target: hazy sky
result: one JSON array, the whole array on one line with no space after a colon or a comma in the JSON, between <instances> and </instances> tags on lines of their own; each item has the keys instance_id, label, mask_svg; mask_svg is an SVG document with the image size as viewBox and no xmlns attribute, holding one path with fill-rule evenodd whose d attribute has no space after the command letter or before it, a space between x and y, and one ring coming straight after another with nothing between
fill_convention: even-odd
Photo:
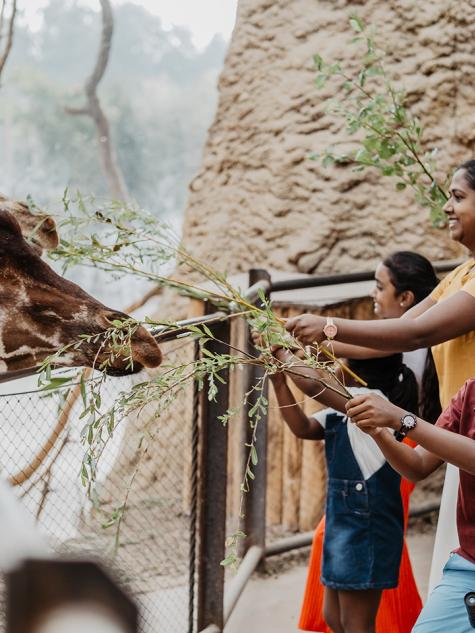
<instances>
[{"instance_id":1,"label":"hazy sky","mask_svg":"<svg viewBox=\"0 0 475 633\"><path fill-rule=\"evenodd\" d=\"M237 0L112 0L112 6L129 1L143 6L149 11L159 16L166 28L173 24L186 27L191 31L194 44L199 48L204 47L216 33L221 33L227 41L230 37L234 24ZM28 22L34 27L38 22L38 9L47 4L47 0L22 0L18 3L26 15ZM99 0L78 0L79 3L94 8L99 8Z\"/></svg>"}]
</instances>

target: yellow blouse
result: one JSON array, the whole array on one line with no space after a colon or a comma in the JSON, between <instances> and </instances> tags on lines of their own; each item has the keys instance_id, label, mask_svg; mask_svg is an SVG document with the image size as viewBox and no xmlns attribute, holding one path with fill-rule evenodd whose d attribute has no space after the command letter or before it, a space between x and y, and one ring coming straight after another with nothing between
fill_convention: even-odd
<instances>
[{"instance_id":1,"label":"yellow blouse","mask_svg":"<svg viewBox=\"0 0 475 633\"><path fill-rule=\"evenodd\" d=\"M439 380L441 404L443 408L447 407L451 399L468 378L475 378L475 330L468 333L432 347L432 351ZM439 302L451 296L461 289L475 298L475 259L471 258L446 276L430 295L434 301Z\"/></svg>"}]
</instances>

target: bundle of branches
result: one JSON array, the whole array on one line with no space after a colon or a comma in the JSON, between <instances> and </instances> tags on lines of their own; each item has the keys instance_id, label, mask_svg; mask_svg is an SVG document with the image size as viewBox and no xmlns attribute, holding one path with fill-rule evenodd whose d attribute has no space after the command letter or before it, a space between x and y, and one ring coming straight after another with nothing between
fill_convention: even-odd
<instances>
[{"instance_id":1,"label":"bundle of branches","mask_svg":"<svg viewBox=\"0 0 475 633\"><path fill-rule=\"evenodd\" d=\"M105 373L97 373L90 381L80 380L83 409L81 416L85 421L82 436L86 449L81 470L82 481L91 499L96 499L95 486L103 453L117 426L131 414L139 412L145 407L152 412L142 432L151 438L157 432L161 416L192 380L203 390L206 386L208 399L213 400L226 372L239 366L258 365L263 368L262 377L242 399L243 407L252 394L253 404L249 412L249 423L252 429L248 463L241 485L241 495L246 493L254 476L252 469L258 458L255 445L257 427L268 404L264 394L265 382L271 374L282 371L301 374L303 369L310 367L317 370L314 379L322 389L330 389L346 397L351 397L335 371L339 363L325 347L323 361L317 350L304 347L286 332L283 320L275 315L263 291L259 291L259 305L253 305L228 279L225 274L214 270L189 253L168 225L139 209L114 203L99 207L93 199L86 200L80 196L74 199L64 196L65 215L59 223L61 244L49 256L63 262L64 269L76 264L96 267L118 277L128 274L174 290L183 295L208 301L217 307L223 315L216 319L244 318L261 337L260 355L254 356L243 350L229 346L228 353L216 354L208 348L209 341L216 338L209 320L205 323L189 325L147 317L143 320L114 321L106 332L92 337L85 335L67 345L45 361L41 381L43 389L54 389L76 379L72 377L55 377L51 369L71 347L79 347L92 338L101 342L102 348L112 349L110 357L96 368L103 371L118 352L132 363L131 339L139 325L160 329L157 340L173 332L179 337L190 337L198 343L200 351L199 357L181 365L163 364L160 372L133 386L129 391L121 393L113 405L104 411L102 405L101 391L105 378ZM117 543L130 489L129 485L124 501L107 522L108 527L115 525ZM166 271L172 269L193 273L200 281L192 283L166 275ZM275 345L284 347L293 352L285 363L277 361L270 349ZM234 549L226 558L227 565L236 561L237 532L228 539ZM220 420L224 425L237 410L228 411Z\"/></svg>"}]
</instances>

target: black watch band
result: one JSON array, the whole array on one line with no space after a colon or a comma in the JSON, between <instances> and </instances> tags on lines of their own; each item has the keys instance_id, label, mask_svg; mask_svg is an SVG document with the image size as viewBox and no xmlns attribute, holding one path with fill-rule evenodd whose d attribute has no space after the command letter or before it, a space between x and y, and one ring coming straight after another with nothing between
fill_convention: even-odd
<instances>
[{"instance_id":1,"label":"black watch band","mask_svg":"<svg viewBox=\"0 0 475 633\"><path fill-rule=\"evenodd\" d=\"M401 418L401 426L399 430L394 430L394 436L397 441L401 442L406 437L408 432L413 429L417 426L417 419L415 415L408 412L403 414Z\"/></svg>"}]
</instances>

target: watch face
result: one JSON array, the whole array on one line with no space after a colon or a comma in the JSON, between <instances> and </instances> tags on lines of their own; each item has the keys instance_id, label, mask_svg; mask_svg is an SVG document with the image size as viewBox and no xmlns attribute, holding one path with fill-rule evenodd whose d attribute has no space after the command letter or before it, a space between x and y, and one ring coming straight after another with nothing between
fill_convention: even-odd
<instances>
[{"instance_id":1,"label":"watch face","mask_svg":"<svg viewBox=\"0 0 475 633\"><path fill-rule=\"evenodd\" d=\"M335 337L337 333L337 329L336 325L332 324L328 324L324 327L323 331L325 335L329 338L333 338Z\"/></svg>"},{"instance_id":2,"label":"watch face","mask_svg":"<svg viewBox=\"0 0 475 633\"><path fill-rule=\"evenodd\" d=\"M403 426L407 429L411 429L415 427L416 425L416 419L413 415L409 414L405 414L402 418L401 421Z\"/></svg>"}]
</instances>

